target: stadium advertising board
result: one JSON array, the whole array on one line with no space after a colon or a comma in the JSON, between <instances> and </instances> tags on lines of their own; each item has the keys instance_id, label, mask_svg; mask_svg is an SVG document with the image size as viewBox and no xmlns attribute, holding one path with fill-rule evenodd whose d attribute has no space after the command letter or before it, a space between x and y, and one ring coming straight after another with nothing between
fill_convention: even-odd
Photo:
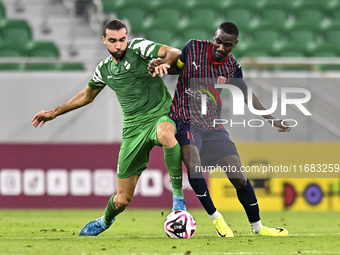
<instances>
[{"instance_id":1,"label":"stadium advertising board","mask_svg":"<svg viewBox=\"0 0 340 255\"><path fill-rule=\"evenodd\" d=\"M244 165L245 173L247 177L251 179L260 204L262 211L279 211L283 210L302 211L325 211L329 210L340 211L340 172L337 170L339 165L337 153L340 149L340 143L324 143L294 143L294 147L291 143L239 143L237 147L242 156L241 159ZM227 178L223 174L215 172L209 180L212 198L215 201L216 207L222 210L235 210L243 211L242 206L236 197L235 190Z\"/></svg>"},{"instance_id":2,"label":"stadium advertising board","mask_svg":"<svg viewBox=\"0 0 340 255\"><path fill-rule=\"evenodd\" d=\"M119 148L119 144L28 144L24 145L14 144L0 144L0 208L101 208L106 205L108 198L116 191L116 170ZM172 196L170 180L163 161L163 152L161 148L155 148L151 154L148 168L144 171L139 180L131 207L151 207L172 208ZM199 202L192 191L184 172L184 190L188 206L197 208Z\"/></svg>"}]
</instances>

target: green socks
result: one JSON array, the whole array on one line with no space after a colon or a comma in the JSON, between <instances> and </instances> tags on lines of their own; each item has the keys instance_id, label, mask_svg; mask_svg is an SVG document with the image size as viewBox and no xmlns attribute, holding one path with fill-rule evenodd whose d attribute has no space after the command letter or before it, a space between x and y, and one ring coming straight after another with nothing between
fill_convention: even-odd
<instances>
[{"instance_id":1,"label":"green socks","mask_svg":"<svg viewBox=\"0 0 340 255\"><path fill-rule=\"evenodd\" d=\"M164 160L169 173L172 186L173 190L173 195L177 195L183 198L182 183L182 166L181 151L179 143L177 143L174 147L168 148L163 147L164 155Z\"/></svg>"},{"instance_id":2,"label":"green socks","mask_svg":"<svg viewBox=\"0 0 340 255\"><path fill-rule=\"evenodd\" d=\"M178 142L174 147L170 148L163 148L164 154L164 160L169 173L174 195L181 196L179 197L183 198L182 183L182 167L181 150ZM117 210L113 202L113 198L117 195L115 194L110 197L104 213L103 223L107 226L111 225L114 218L119 214L125 210L125 207Z\"/></svg>"},{"instance_id":3,"label":"green socks","mask_svg":"<svg viewBox=\"0 0 340 255\"><path fill-rule=\"evenodd\" d=\"M112 222L113 219L119 214L126 209L124 208L118 210L116 209L114 204L113 203L113 199L116 194L115 194L110 197L110 198L106 208L105 211L104 215L103 222L106 226L110 226Z\"/></svg>"},{"instance_id":4,"label":"green socks","mask_svg":"<svg viewBox=\"0 0 340 255\"><path fill-rule=\"evenodd\" d=\"M184 196L182 188L178 189L174 189L173 187L173 196L176 195L182 197L180 198L184 198Z\"/></svg>"}]
</instances>

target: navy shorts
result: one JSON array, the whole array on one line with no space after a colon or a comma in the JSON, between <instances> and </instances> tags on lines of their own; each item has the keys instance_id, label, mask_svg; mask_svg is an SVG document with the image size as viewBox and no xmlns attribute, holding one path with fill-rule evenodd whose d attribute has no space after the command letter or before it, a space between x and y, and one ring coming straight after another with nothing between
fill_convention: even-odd
<instances>
[{"instance_id":1,"label":"navy shorts","mask_svg":"<svg viewBox=\"0 0 340 255\"><path fill-rule=\"evenodd\" d=\"M233 155L239 155L235 146L225 129L217 130L211 130L201 127L195 126L188 124L180 122L176 122L177 129L177 133L176 138L181 146L190 144L196 146L200 153L201 161L202 165L206 165L226 156Z\"/></svg>"}]
</instances>

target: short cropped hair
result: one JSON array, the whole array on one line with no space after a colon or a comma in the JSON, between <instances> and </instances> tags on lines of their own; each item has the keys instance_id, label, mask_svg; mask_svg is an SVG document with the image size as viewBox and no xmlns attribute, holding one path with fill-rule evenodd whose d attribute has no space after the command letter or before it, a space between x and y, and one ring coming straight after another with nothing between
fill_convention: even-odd
<instances>
[{"instance_id":1,"label":"short cropped hair","mask_svg":"<svg viewBox=\"0 0 340 255\"><path fill-rule=\"evenodd\" d=\"M229 34L234 35L237 37L238 37L239 33L238 27L233 23L231 22L226 22L222 23L219 27L219 29L222 29L225 33Z\"/></svg>"},{"instance_id":2,"label":"short cropped hair","mask_svg":"<svg viewBox=\"0 0 340 255\"><path fill-rule=\"evenodd\" d=\"M128 33L128 30L124 22L118 19L112 19L110 20L105 24L103 32L103 36L106 37L106 29L113 30L119 30L123 28L125 28Z\"/></svg>"}]
</instances>

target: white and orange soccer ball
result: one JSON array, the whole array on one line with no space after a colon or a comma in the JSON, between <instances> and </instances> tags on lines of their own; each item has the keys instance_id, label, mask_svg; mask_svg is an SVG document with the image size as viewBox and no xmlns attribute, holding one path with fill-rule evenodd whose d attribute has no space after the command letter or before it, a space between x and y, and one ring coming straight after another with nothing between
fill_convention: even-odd
<instances>
[{"instance_id":1,"label":"white and orange soccer ball","mask_svg":"<svg viewBox=\"0 0 340 255\"><path fill-rule=\"evenodd\" d=\"M175 238L185 239L189 238L193 236L196 230L196 222L191 214L186 211L177 210L170 213L167 217L164 223L164 229L169 238L170 238L177 239Z\"/></svg>"}]
</instances>

